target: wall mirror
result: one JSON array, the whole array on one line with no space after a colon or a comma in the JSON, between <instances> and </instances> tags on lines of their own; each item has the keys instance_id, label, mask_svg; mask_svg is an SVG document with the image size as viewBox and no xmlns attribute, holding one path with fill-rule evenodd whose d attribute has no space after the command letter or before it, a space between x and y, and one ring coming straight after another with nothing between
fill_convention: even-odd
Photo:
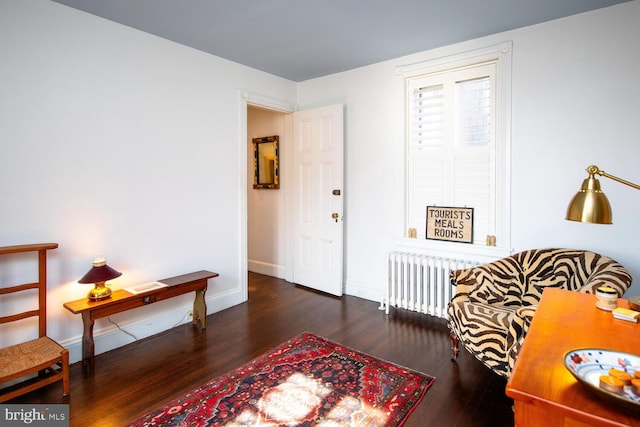
<instances>
[{"instance_id":1,"label":"wall mirror","mask_svg":"<svg viewBox=\"0 0 640 427\"><path fill-rule=\"evenodd\" d=\"M279 189L279 136L273 136L257 138L252 139L254 150L254 189Z\"/></svg>"}]
</instances>

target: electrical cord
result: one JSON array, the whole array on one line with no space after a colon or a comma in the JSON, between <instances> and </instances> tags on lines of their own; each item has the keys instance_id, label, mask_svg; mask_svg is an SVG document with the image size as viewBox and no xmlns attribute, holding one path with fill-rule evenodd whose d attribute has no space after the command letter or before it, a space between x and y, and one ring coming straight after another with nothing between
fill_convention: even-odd
<instances>
[{"instance_id":1,"label":"electrical cord","mask_svg":"<svg viewBox=\"0 0 640 427\"><path fill-rule=\"evenodd\" d=\"M135 340L139 339L133 334L121 328L118 323L114 321L109 317L107 317L107 320L111 323L115 325L120 331L130 336ZM172 327L173 328L181 324L184 320L188 318L191 311L187 311Z\"/></svg>"},{"instance_id":2,"label":"electrical cord","mask_svg":"<svg viewBox=\"0 0 640 427\"><path fill-rule=\"evenodd\" d=\"M183 321L184 320L189 318L189 313L190 315L191 311L187 311L172 327L173 328L181 324Z\"/></svg>"},{"instance_id":3,"label":"electrical cord","mask_svg":"<svg viewBox=\"0 0 640 427\"><path fill-rule=\"evenodd\" d=\"M133 334L123 329L114 321L109 317L107 317L108 321L116 326L119 330L128 335L134 338L134 340L138 340L138 338Z\"/></svg>"}]
</instances>

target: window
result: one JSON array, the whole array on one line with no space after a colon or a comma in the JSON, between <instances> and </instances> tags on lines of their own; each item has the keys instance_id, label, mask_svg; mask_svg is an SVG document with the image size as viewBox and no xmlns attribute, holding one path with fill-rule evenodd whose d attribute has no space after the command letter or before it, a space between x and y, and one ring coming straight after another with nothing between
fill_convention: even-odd
<instances>
[{"instance_id":1,"label":"window","mask_svg":"<svg viewBox=\"0 0 640 427\"><path fill-rule=\"evenodd\" d=\"M504 44L485 51L480 55L476 52L419 64L403 71L406 106L406 148L405 229L416 228L418 238L424 239L426 232L426 206L474 207L474 245L486 246L487 236L495 236L497 246L510 247L509 222L509 170L508 166L510 93L510 55L510 44Z\"/></svg>"}]
</instances>

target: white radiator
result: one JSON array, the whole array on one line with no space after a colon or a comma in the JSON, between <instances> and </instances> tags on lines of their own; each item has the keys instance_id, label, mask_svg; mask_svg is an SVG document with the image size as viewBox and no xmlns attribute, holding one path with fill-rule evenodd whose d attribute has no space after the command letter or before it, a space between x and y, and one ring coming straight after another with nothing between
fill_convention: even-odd
<instances>
[{"instance_id":1,"label":"white radiator","mask_svg":"<svg viewBox=\"0 0 640 427\"><path fill-rule=\"evenodd\" d=\"M454 294L455 290L450 283L450 271L475 266L478 262L456 260L419 254L400 252L391 252L388 256L388 284L385 298L382 302L381 308L388 314L390 307L400 308L448 319L447 310L448 304Z\"/></svg>"}]
</instances>

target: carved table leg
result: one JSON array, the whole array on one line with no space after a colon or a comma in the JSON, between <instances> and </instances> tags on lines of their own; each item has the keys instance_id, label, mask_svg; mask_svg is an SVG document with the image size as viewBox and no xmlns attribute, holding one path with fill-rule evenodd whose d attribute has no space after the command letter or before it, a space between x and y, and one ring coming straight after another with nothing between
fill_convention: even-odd
<instances>
[{"instance_id":1,"label":"carved table leg","mask_svg":"<svg viewBox=\"0 0 640 427\"><path fill-rule=\"evenodd\" d=\"M195 296L192 325L197 326L198 320L200 320L201 328L206 330L206 304L205 300L206 286L205 289L195 291Z\"/></svg>"},{"instance_id":2,"label":"carved table leg","mask_svg":"<svg viewBox=\"0 0 640 427\"><path fill-rule=\"evenodd\" d=\"M450 335L452 342L452 348L451 346L452 354L452 361L456 360L459 353L459 340L455 333L452 331L450 331Z\"/></svg>"},{"instance_id":3,"label":"carved table leg","mask_svg":"<svg viewBox=\"0 0 640 427\"><path fill-rule=\"evenodd\" d=\"M95 348L93 334L94 321L89 312L82 312L83 325L82 354L82 364L84 369L88 369L90 373L94 373L95 363Z\"/></svg>"}]
</instances>

